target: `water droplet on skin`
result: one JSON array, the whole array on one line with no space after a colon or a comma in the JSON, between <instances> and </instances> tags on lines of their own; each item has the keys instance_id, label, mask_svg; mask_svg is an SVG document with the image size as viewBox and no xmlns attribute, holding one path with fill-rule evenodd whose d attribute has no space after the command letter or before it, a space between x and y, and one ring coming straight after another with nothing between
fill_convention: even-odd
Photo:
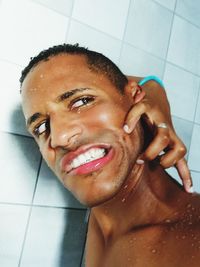
<instances>
[{"instance_id":1,"label":"water droplet on skin","mask_svg":"<svg viewBox=\"0 0 200 267\"><path fill-rule=\"evenodd\" d=\"M43 78L45 76L42 74L40 74L40 78Z\"/></svg>"},{"instance_id":2,"label":"water droplet on skin","mask_svg":"<svg viewBox=\"0 0 200 267\"><path fill-rule=\"evenodd\" d=\"M171 223L171 220L170 219L166 219L165 222L167 223Z\"/></svg>"},{"instance_id":3,"label":"water droplet on skin","mask_svg":"<svg viewBox=\"0 0 200 267\"><path fill-rule=\"evenodd\" d=\"M193 205L189 204L188 203L187 208L191 208L191 206Z\"/></svg>"},{"instance_id":4,"label":"water droplet on skin","mask_svg":"<svg viewBox=\"0 0 200 267\"><path fill-rule=\"evenodd\" d=\"M182 235L182 239L185 239L186 238L185 234L183 237Z\"/></svg>"},{"instance_id":5,"label":"water droplet on skin","mask_svg":"<svg viewBox=\"0 0 200 267\"><path fill-rule=\"evenodd\" d=\"M126 199L124 198L123 197L122 202L125 202Z\"/></svg>"},{"instance_id":6,"label":"water droplet on skin","mask_svg":"<svg viewBox=\"0 0 200 267\"><path fill-rule=\"evenodd\" d=\"M154 249L150 252L155 253L156 253L156 249Z\"/></svg>"},{"instance_id":7,"label":"water droplet on skin","mask_svg":"<svg viewBox=\"0 0 200 267\"><path fill-rule=\"evenodd\" d=\"M124 188L125 189L129 186L127 185L125 185Z\"/></svg>"},{"instance_id":8,"label":"water droplet on skin","mask_svg":"<svg viewBox=\"0 0 200 267\"><path fill-rule=\"evenodd\" d=\"M130 261L132 259L129 258L126 260Z\"/></svg>"}]
</instances>

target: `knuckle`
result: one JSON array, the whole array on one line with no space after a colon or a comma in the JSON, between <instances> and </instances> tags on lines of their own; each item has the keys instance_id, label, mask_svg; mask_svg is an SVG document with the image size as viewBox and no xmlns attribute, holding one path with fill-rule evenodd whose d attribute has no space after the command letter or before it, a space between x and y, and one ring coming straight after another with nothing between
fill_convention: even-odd
<instances>
[{"instance_id":1,"label":"knuckle","mask_svg":"<svg viewBox=\"0 0 200 267\"><path fill-rule=\"evenodd\" d=\"M162 136L160 142L164 145L168 145L170 140L168 135L166 134Z\"/></svg>"}]
</instances>

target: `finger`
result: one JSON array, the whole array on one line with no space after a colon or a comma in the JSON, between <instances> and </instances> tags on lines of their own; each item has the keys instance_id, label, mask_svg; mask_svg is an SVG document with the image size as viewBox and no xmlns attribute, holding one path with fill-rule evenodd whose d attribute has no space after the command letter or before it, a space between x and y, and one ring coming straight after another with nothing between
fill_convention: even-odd
<instances>
[{"instance_id":1,"label":"finger","mask_svg":"<svg viewBox=\"0 0 200 267\"><path fill-rule=\"evenodd\" d=\"M176 145L168 150L161 158L160 160L160 164L165 168L168 168L175 165L178 161L184 157L187 151L185 146L184 146L182 142L180 143L176 143Z\"/></svg>"},{"instance_id":2,"label":"finger","mask_svg":"<svg viewBox=\"0 0 200 267\"><path fill-rule=\"evenodd\" d=\"M167 128L159 128L157 129L157 133L156 135L150 144L145 151L143 155L145 159L150 160L152 160L156 158L169 144L170 140L169 133L169 129Z\"/></svg>"},{"instance_id":3,"label":"finger","mask_svg":"<svg viewBox=\"0 0 200 267\"><path fill-rule=\"evenodd\" d=\"M191 193L193 193L192 179L191 176L186 160L183 158L179 160L175 166L178 172L181 179L182 179L184 188L185 188L186 192Z\"/></svg>"},{"instance_id":4,"label":"finger","mask_svg":"<svg viewBox=\"0 0 200 267\"><path fill-rule=\"evenodd\" d=\"M148 107L147 106L144 102L139 102L132 107L127 116L124 127L124 131L127 133L131 133L135 127L141 116L143 114L146 112Z\"/></svg>"}]
</instances>

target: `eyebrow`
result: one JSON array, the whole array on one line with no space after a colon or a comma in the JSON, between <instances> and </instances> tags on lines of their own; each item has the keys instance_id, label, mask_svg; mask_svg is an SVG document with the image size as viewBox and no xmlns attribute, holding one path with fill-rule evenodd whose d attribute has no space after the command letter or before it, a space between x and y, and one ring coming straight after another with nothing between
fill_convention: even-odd
<instances>
[{"instance_id":1,"label":"eyebrow","mask_svg":"<svg viewBox=\"0 0 200 267\"><path fill-rule=\"evenodd\" d=\"M59 103L67 99L68 99L77 93L82 92L87 90L91 90L91 88L75 88L75 89L68 91L64 93L57 97L56 102ZM26 124L27 128L30 127L31 124L43 116L41 113L37 112L36 112L27 119L27 123Z\"/></svg>"}]
</instances>

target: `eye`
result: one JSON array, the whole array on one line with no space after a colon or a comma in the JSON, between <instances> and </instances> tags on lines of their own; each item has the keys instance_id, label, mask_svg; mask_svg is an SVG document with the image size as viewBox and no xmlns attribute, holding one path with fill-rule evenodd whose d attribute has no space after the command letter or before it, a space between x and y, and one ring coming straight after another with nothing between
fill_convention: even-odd
<instances>
[{"instance_id":1,"label":"eye","mask_svg":"<svg viewBox=\"0 0 200 267\"><path fill-rule=\"evenodd\" d=\"M78 99L74 101L73 102L71 106L72 110L73 108L77 108L83 106L84 106L93 101L94 101L94 97L90 96L86 96L88 97L83 97Z\"/></svg>"},{"instance_id":2,"label":"eye","mask_svg":"<svg viewBox=\"0 0 200 267\"><path fill-rule=\"evenodd\" d=\"M48 128L47 121L43 121L43 122L39 124L39 125L35 127L33 133L34 131L34 133L37 137L46 132Z\"/></svg>"}]
</instances>

